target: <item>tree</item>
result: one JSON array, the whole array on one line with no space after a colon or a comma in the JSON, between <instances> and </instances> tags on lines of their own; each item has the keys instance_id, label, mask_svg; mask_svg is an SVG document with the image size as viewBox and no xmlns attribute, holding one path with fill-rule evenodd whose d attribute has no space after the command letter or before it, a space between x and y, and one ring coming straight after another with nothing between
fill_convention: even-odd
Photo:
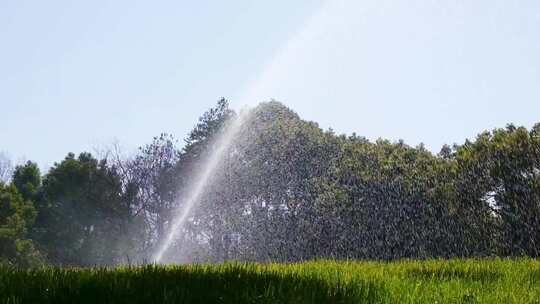
<instances>
[{"instance_id":1,"label":"tree","mask_svg":"<svg viewBox=\"0 0 540 304\"><path fill-rule=\"evenodd\" d=\"M221 260L228 255L229 247L226 240L229 236L226 219L230 219L228 211L232 209L230 199L231 185L219 184L225 178L223 169L230 164L230 153L226 153L221 161L220 168L211 176L212 181L197 202L199 208L195 208L190 221L179 229L183 230L178 233L169 257L174 260L188 256L198 260L202 256L211 257L217 260ZM194 180L204 168L206 158L217 148L215 141L216 137L223 131L226 123L235 117L235 113L229 109L229 102L223 98L217 102L216 106L208 110L199 118L198 122L185 139L185 145L180 154L174 169L176 196L176 204L175 209L182 207L193 186ZM208 245L205 249L199 246L203 238Z\"/></svg>"},{"instance_id":2,"label":"tree","mask_svg":"<svg viewBox=\"0 0 540 304\"><path fill-rule=\"evenodd\" d=\"M6 152L0 151L0 182L7 182L11 178L12 172L13 166L12 168L12 163L9 157Z\"/></svg>"},{"instance_id":3,"label":"tree","mask_svg":"<svg viewBox=\"0 0 540 304\"><path fill-rule=\"evenodd\" d=\"M25 164L16 166L13 174L12 181L15 186L21 194L24 200L30 200L34 201L41 185L41 178L40 171L36 163L29 161Z\"/></svg>"},{"instance_id":4,"label":"tree","mask_svg":"<svg viewBox=\"0 0 540 304\"><path fill-rule=\"evenodd\" d=\"M464 145L456 147L456 160L459 167L458 188L458 203L462 205L466 204L477 207L474 209L482 213L470 213L476 220L475 230L480 231L491 230L489 235L485 234L477 240L479 244L491 242L495 253L506 255L519 255L540 256L540 248L540 141L538 137L538 124L530 132L526 128L509 125L504 129L496 129L491 132L484 132L478 136L474 142L467 141Z\"/></svg>"},{"instance_id":5,"label":"tree","mask_svg":"<svg viewBox=\"0 0 540 304\"><path fill-rule=\"evenodd\" d=\"M225 98L221 98L215 107L208 110L199 118L198 122L190 132L185 141L185 146L183 150L184 154L188 155L199 156L207 147L207 146L218 132L223 128L224 124L235 116L235 113L229 107L229 103Z\"/></svg>"},{"instance_id":6,"label":"tree","mask_svg":"<svg viewBox=\"0 0 540 304\"><path fill-rule=\"evenodd\" d=\"M512 125L479 134L475 140L451 147L446 144L437 155L426 150L423 145L409 146L402 141L392 142L380 139L373 142L356 135L336 135L332 130L324 131L315 123L303 120L293 111L275 100L253 108L243 121L241 129L231 141L209 178L196 203L165 256L164 261L280 260L289 261L329 257L340 258L381 259L505 255L540 256L540 123L530 130ZM46 173L42 182L37 164L28 162L15 168L9 185L0 184L0 260L12 264L29 265L40 259L33 243L54 264L87 265L149 260L170 231L175 212L184 205L208 159L220 146L220 136L237 115L223 98L214 107L205 112L185 139L185 146L181 149L173 135L162 133L129 158L121 157L118 148L100 160L88 153L70 154Z\"/></svg>"},{"instance_id":7,"label":"tree","mask_svg":"<svg viewBox=\"0 0 540 304\"><path fill-rule=\"evenodd\" d=\"M126 185L134 190L133 197L135 200L133 204L134 209L134 214L139 220L138 232L145 237L136 255L138 259L150 259L154 249L157 244L164 236L167 231L167 224L170 222L173 212L177 205L178 180L179 176L175 170L179 157L179 152L174 137L163 132L159 137L154 137L151 143L139 148L139 153L125 165L130 171L130 178Z\"/></svg>"},{"instance_id":8,"label":"tree","mask_svg":"<svg viewBox=\"0 0 540 304\"><path fill-rule=\"evenodd\" d=\"M126 222L130 215L129 207L124 200L120 179L114 168L108 166L105 160L99 161L87 153L81 153L76 159L74 154L70 153L62 162L58 163L48 172L43 181L43 194L41 201L37 203L38 211L35 234L40 245L46 252L50 262L58 264L78 265L109 264L115 263L125 254L124 241L126 237Z\"/></svg>"},{"instance_id":9,"label":"tree","mask_svg":"<svg viewBox=\"0 0 540 304\"><path fill-rule=\"evenodd\" d=\"M536 257L540 256L540 139L537 134L538 126L529 132L523 127L518 128L509 124L505 129L497 129L493 131L489 143L490 161L489 166L491 193L495 205L494 210L502 221L501 234L504 240L503 252L507 254L524 254Z\"/></svg>"},{"instance_id":10,"label":"tree","mask_svg":"<svg viewBox=\"0 0 540 304\"><path fill-rule=\"evenodd\" d=\"M42 261L41 256L35 248L33 242L28 237L28 232L32 225L36 215L34 207L30 201L25 201L14 185L6 185L0 181L0 263L6 263L21 266L34 266L38 264Z\"/></svg>"}]
</instances>

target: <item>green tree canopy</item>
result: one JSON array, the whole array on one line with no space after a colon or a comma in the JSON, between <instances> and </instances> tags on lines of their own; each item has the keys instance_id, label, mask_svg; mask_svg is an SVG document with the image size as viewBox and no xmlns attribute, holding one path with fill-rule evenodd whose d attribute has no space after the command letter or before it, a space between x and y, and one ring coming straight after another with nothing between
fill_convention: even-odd
<instances>
[{"instance_id":1,"label":"green tree canopy","mask_svg":"<svg viewBox=\"0 0 540 304\"><path fill-rule=\"evenodd\" d=\"M124 220L129 217L130 211L123 200L121 182L119 177L114 168L108 167L105 160L99 161L88 153L81 153L77 158L71 153L61 162L54 165L44 178L43 185L43 201L39 204L36 234L41 246L45 248L50 261L56 263L80 265L103 264L114 263L122 254L122 239L125 234Z\"/></svg>"},{"instance_id":2,"label":"green tree canopy","mask_svg":"<svg viewBox=\"0 0 540 304\"><path fill-rule=\"evenodd\" d=\"M0 262L22 266L29 266L37 264L42 260L33 243L28 237L28 232L32 225L36 216L36 212L31 202L24 200L22 196L14 185L6 185L0 181Z\"/></svg>"},{"instance_id":3,"label":"green tree canopy","mask_svg":"<svg viewBox=\"0 0 540 304\"><path fill-rule=\"evenodd\" d=\"M25 200L35 200L38 191L41 184L41 177L39 168L36 163L29 161L23 165L16 166L13 174L12 181Z\"/></svg>"}]
</instances>

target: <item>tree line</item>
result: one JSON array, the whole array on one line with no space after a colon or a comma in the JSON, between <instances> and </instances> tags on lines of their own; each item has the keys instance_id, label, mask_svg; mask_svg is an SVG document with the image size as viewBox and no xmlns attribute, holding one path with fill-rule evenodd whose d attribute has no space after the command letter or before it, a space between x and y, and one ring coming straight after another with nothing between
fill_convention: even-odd
<instances>
[{"instance_id":1,"label":"tree line","mask_svg":"<svg viewBox=\"0 0 540 304\"><path fill-rule=\"evenodd\" d=\"M316 123L302 120L295 112L272 100L255 107L222 160L194 210L165 255L165 261L219 261L232 259L254 261L293 261L317 258L382 259L446 257L514 256L519 255L540 256L540 123L529 129L512 125L482 133L460 145L444 146L437 155L420 145L415 147L382 139L372 142L355 134L348 136L321 129ZM45 263L64 265L111 265L121 263L151 262L152 255L168 233L175 211L182 207L193 184L193 176L203 168L205 159L216 149L214 139L237 113L230 109L227 100L221 99L215 107L204 113L181 145L172 135L162 133L129 157L114 147L99 157L89 153L69 154L42 175L36 163L30 161L9 170L9 160L0 163L0 231L0 263L29 266Z\"/></svg>"}]
</instances>

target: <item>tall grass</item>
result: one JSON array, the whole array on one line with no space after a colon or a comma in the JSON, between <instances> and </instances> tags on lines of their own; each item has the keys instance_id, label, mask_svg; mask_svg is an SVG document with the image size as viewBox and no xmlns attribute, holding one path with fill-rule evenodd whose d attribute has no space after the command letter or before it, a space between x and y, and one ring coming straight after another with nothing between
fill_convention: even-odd
<instances>
[{"instance_id":1,"label":"tall grass","mask_svg":"<svg viewBox=\"0 0 540 304\"><path fill-rule=\"evenodd\" d=\"M159 265L129 266L110 268L70 268L48 267L29 269L20 269L9 267L0 267L0 303L540 303L540 261L531 259L457 259L420 261L408 260L389 262L349 261L319 261L285 264L273 264L236 263L163 266Z\"/></svg>"}]
</instances>

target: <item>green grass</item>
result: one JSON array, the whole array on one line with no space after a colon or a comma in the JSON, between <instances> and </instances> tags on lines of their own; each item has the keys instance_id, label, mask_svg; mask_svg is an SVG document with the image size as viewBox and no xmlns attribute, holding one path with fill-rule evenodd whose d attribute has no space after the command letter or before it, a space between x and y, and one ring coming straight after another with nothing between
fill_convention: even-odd
<instances>
[{"instance_id":1,"label":"green grass","mask_svg":"<svg viewBox=\"0 0 540 304\"><path fill-rule=\"evenodd\" d=\"M375 262L318 261L287 264L255 264L233 263L210 265L159 266L151 265L136 267L98 268L59 268L49 267L24 270L0 266L0 303L540 303L540 261L531 259L499 259L459 260L446 260Z\"/></svg>"}]
</instances>

